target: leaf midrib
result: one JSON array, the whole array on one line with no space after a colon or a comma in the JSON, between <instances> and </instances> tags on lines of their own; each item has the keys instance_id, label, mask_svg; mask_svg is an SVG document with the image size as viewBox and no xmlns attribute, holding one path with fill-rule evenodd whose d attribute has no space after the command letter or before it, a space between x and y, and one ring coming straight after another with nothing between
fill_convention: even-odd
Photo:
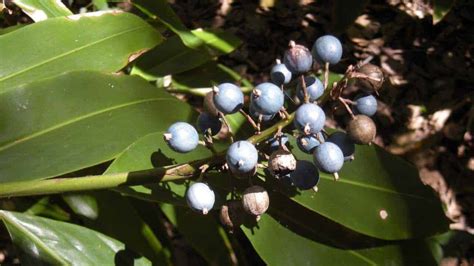
<instances>
[{"instance_id":1,"label":"leaf midrib","mask_svg":"<svg viewBox=\"0 0 474 266\"><path fill-rule=\"evenodd\" d=\"M230 53L227 51L231 51L235 49L233 46L226 41L225 40L226 39L214 37L213 39L207 42L204 43L209 46L214 50L217 50L218 52L225 53ZM215 47L218 45L214 46L211 44L219 43L220 40L224 40L225 41L222 41L226 47L224 48L222 48L222 45L217 48Z\"/></svg>"},{"instance_id":2,"label":"leaf midrib","mask_svg":"<svg viewBox=\"0 0 474 266\"><path fill-rule=\"evenodd\" d=\"M428 201L429 202L433 202L433 200L428 198L417 195L407 193L399 192L389 189L377 186L349 180L342 178L341 178L335 182L337 182L357 186L368 189L371 189L387 193L404 196L420 200ZM321 178L326 180L333 181L334 183L334 179L321 174Z\"/></svg>"},{"instance_id":3,"label":"leaf midrib","mask_svg":"<svg viewBox=\"0 0 474 266\"><path fill-rule=\"evenodd\" d=\"M10 215L2 211L0 211L0 218L4 219L6 224L7 222L12 226L13 226L23 233L31 240L38 245L47 253L63 265L66 265L67 263L64 259L59 256L47 245L44 242L31 232L13 220L11 219Z\"/></svg>"},{"instance_id":4,"label":"leaf midrib","mask_svg":"<svg viewBox=\"0 0 474 266\"><path fill-rule=\"evenodd\" d=\"M174 101L174 99L167 98L163 98L152 98L129 102L122 104L109 107L74 118L44 129L33 133L19 139L14 140L9 142L2 146L0 146L0 153L14 146L22 143L45 134L55 130L69 125L92 117L111 111L127 107L138 104L149 102L166 100L170 100Z\"/></svg>"},{"instance_id":5,"label":"leaf midrib","mask_svg":"<svg viewBox=\"0 0 474 266\"><path fill-rule=\"evenodd\" d=\"M95 45L108 40L128 33L134 31L147 27L146 25L142 25L119 32L116 33L106 37L87 44L68 51L64 53L60 54L59 54L41 62L30 66L19 71L12 73L1 78L0 77L0 82L4 82L4 81L12 78L28 71L46 64L53 61L67 56L77 52ZM5 92L6 90L2 91ZM0 93L2 93L1 90Z\"/></svg>"}]
</instances>

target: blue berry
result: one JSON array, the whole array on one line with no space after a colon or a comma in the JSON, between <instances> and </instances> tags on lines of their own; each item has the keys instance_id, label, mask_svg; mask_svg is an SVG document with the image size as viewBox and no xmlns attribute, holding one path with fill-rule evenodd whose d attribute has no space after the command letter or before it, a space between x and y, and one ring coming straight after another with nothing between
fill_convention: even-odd
<instances>
[{"instance_id":1,"label":"blue berry","mask_svg":"<svg viewBox=\"0 0 474 266\"><path fill-rule=\"evenodd\" d=\"M203 214L207 214L213 207L215 200L215 195L214 193L207 184L198 182L191 185L188 189L186 193L186 197L187 203L190 208Z\"/></svg>"},{"instance_id":2,"label":"blue berry","mask_svg":"<svg viewBox=\"0 0 474 266\"><path fill-rule=\"evenodd\" d=\"M304 153L312 154L315 148L316 147L321 144L319 140L313 135L302 135L297 138L297 144L301 151L306 152ZM318 136L323 142L324 140L323 134L320 131L319 133L317 133Z\"/></svg>"},{"instance_id":3,"label":"blue berry","mask_svg":"<svg viewBox=\"0 0 474 266\"><path fill-rule=\"evenodd\" d=\"M272 83L263 83L258 85L253 91L251 97L252 104L257 111L262 114L267 115L272 115L277 113L283 107L284 101L284 95L281 89L277 86Z\"/></svg>"},{"instance_id":4,"label":"blue berry","mask_svg":"<svg viewBox=\"0 0 474 266\"><path fill-rule=\"evenodd\" d=\"M186 153L196 148L197 144L198 146L199 138L198 133L194 127L187 123L183 122L176 122L169 127L167 132L164 135L164 137L171 149L177 152Z\"/></svg>"},{"instance_id":5,"label":"blue berry","mask_svg":"<svg viewBox=\"0 0 474 266\"><path fill-rule=\"evenodd\" d=\"M302 160L296 161L296 166L295 170L290 173L289 176L293 184L298 188L304 190L310 189L317 185L320 179L319 172L315 165L308 161Z\"/></svg>"},{"instance_id":6,"label":"blue berry","mask_svg":"<svg viewBox=\"0 0 474 266\"><path fill-rule=\"evenodd\" d=\"M258 161L258 153L254 145L247 141L237 141L232 144L229 148L226 155L226 160L229 167L234 173L241 174L247 174L252 173L256 168Z\"/></svg>"},{"instance_id":7,"label":"blue berry","mask_svg":"<svg viewBox=\"0 0 474 266\"><path fill-rule=\"evenodd\" d=\"M204 134L208 133L210 131L211 136L218 134L221 129L222 125L222 123L219 117L213 116L208 113L204 112L199 114L197 122L197 126L200 132Z\"/></svg>"},{"instance_id":8,"label":"blue berry","mask_svg":"<svg viewBox=\"0 0 474 266\"><path fill-rule=\"evenodd\" d=\"M295 117L294 124L295 122L295 127L305 134L315 134L319 132L323 129L326 118L324 111L316 104L308 103L309 104L304 104L299 107L296 112Z\"/></svg>"},{"instance_id":9,"label":"blue berry","mask_svg":"<svg viewBox=\"0 0 474 266\"><path fill-rule=\"evenodd\" d=\"M271 81L277 85L287 84L291 81L292 75L292 74L288 69L285 64L279 63L281 64L276 64L271 70Z\"/></svg>"},{"instance_id":10,"label":"blue berry","mask_svg":"<svg viewBox=\"0 0 474 266\"><path fill-rule=\"evenodd\" d=\"M355 152L355 144L349 137L346 133L342 132L336 132L332 134L331 134L327 140L329 142L336 144L341 150L343 152L344 160L347 161L352 159Z\"/></svg>"},{"instance_id":11,"label":"blue berry","mask_svg":"<svg viewBox=\"0 0 474 266\"><path fill-rule=\"evenodd\" d=\"M313 102L320 98L323 95L324 91L324 86L322 82L317 78L313 76L308 76L304 78L306 86L310 101ZM297 85L297 94L298 98L302 101L304 101L304 93L301 81L299 81Z\"/></svg>"},{"instance_id":12,"label":"blue berry","mask_svg":"<svg viewBox=\"0 0 474 266\"><path fill-rule=\"evenodd\" d=\"M234 84L228 83L223 83L215 87L214 97L213 98L215 107L224 114L230 114L238 112L242 108L244 101L244 96L240 88Z\"/></svg>"},{"instance_id":13,"label":"blue berry","mask_svg":"<svg viewBox=\"0 0 474 266\"><path fill-rule=\"evenodd\" d=\"M292 41L290 41L290 48L286 51L284 55L283 62L289 71L290 70L293 74L302 74L308 72L312 68L313 58L311 52L305 47L301 45L297 45Z\"/></svg>"},{"instance_id":14,"label":"blue berry","mask_svg":"<svg viewBox=\"0 0 474 266\"><path fill-rule=\"evenodd\" d=\"M337 64L340 60L342 56L342 46L338 38L331 35L326 35L318 38L315 42L312 49L312 53L315 58L319 61L324 63Z\"/></svg>"},{"instance_id":15,"label":"blue berry","mask_svg":"<svg viewBox=\"0 0 474 266\"><path fill-rule=\"evenodd\" d=\"M355 106L355 110L357 114L362 114L368 116L372 116L376 113L377 109L377 101L375 97L371 95L365 94L360 94L362 95L358 95L355 99L356 104Z\"/></svg>"},{"instance_id":16,"label":"blue berry","mask_svg":"<svg viewBox=\"0 0 474 266\"><path fill-rule=\"evenodd\" d=\"M339 147L335 144L331 142L325 142L315 148L313 156L314 162L317 167L322 171L328 173L335 173L339 171L342 167L344 162L344 158L343 153Z\"/></svg>"},{"instance_id":17,"label":"blue berry","mask_svg":"<svg viewBox=\"0 0 474 266\"><path fill-rule=\"evenodd\" d=\"M267 122L273 119L275 115L274 114L270 115L264 115L258 112L253 104L251 103L249 108L249 112L252 117L257 120L258 120L260 115L261 115L262 122Z\"/></svg>"},{"instance_id":18,"label":"blue berry","mask_svg":"<svg viewBox=\"0 0 474 266\"><path fill-rule=\"evenodd\" d=\"M278 138L274 137L271 137L266 141L269 146L270 146L270 150L273 151L278 150L279 146L280 148L280 143ZM287 135L285 134L284 133L281 137L281 141L284 146L288 141L289 139Z\"/></svg>"}]
</instances>

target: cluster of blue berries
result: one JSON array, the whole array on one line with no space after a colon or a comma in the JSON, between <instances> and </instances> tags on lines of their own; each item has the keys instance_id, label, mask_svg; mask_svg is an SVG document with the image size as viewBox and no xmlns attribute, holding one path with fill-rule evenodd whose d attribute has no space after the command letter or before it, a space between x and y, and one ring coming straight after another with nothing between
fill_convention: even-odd
<instances>
[{"instance_id":1,"label":"cluster of blue berries","mask_svg":"<svg viewBox=\"0 0 474 266\"><path fill-rule=\"evenodd\" d=\"M259 157L268 159L268 170L272 176L282 180L286 179L291 181L293 185L301 189L315 189L319 179L319 171L332 174L338 180L338 173L346 162L354 159L355 144L371 144L377 131L371 117L377 112L377 99L370 93L377 93L383 83L383 75L379 68L370 64L365 64L348 69L344 78L359 80L364 93L359 95L352 101L341 97L342 87L335 83L332 89L340 92L335 96L331 94L332 99L338 100L346 107L352 118L344 132L327 133L324 129L326 114L320 106L321 99L328 96L326 78L324 83L313 75L304 76L313 69L314 60L327 69L329 65L336 64L342 59L342 45L336 37L328 35L316 39L311 51L305 47L291 42L283 57L283 63L277 62L270 71L271 82L261 83L252 90L248 108L248 115L244 112L245 97L240 87L231 83L223 83L213 87L212 91L203 99L206 112L200 114L197 121L197 127L204 136L205 144L212 143L212 138L221 131L222 125L226 124L225 115L242 112L256 128L256 134L260 134L260 123L271 121L278 115L283 119L290 119L286 108L295 108L293 126L297 132L296 137L297 147L305 153L312 154L313 162L296 159L286 145L289 137L280 130L264 143L258 143L258 149L252 141L242 140L233 142L225 153L225 165L236 178L252 178L260 166ZM231 228L239 223L232 217L237 212L242 211L257 218L269 208L269 197L267 191L259 186L251 186L243 192L241 200L228 202L221 208L221 221ZM170 148L177 152L183 153L190 152L200 143L198 132L192 125L184 122L177 122L170 126L164 137ZM214 206L215 194L207 184L202 182L195 182L187 190L186 197L189 207L204 214L208 213ZM295 87L294 97L301 103L299 106L289 107L285 105L285 97L289 97L284 86ZM269 149L268 155L260 148L266 145Z\"/></svg>"}]
</instances>

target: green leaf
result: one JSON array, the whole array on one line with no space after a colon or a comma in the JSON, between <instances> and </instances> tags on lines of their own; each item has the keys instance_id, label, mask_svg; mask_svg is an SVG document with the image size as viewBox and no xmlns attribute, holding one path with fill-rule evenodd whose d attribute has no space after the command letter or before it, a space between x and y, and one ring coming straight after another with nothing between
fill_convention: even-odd
<instances>
[{"instance_id":1,"label":"green leaf","mask_svg":"<svg viewBox=\"0 0 474 266\"><path fill-rule=\"evenodd\" d=\"M193 212L187 208L176 207L168 204L161 204L163 211L173 224L191 245L195 249L205 258L209 265L231 265L232 263L230 256L231 249L229 239L221 226L216 221L215 217L211 214L207 215L203 215Z\"/></svg>"},{"instance_id":2,"label":"green leaf","mask_svg":"<svg viewBox=\"0 0 474 266\"><path fill-rule=\"evenodd\" d=\"M338 265L436 265L435 259L431 253L431 243L423 240L418 240L402 242L397 245L385 245L372 248L350 249L341 249L323 244L316 240L308 238L305 234L299 234L288 228L284 221L282 224L269 215L263 215L257 226L249 228L242 226L245 234L261 258L269 265L333 265L336 259ZM317 231L318 224L313 224Z\"/></svg>"},{"instance_id":3,"label":"green leaf","mask_svg":"<svg viewBox=\"0 0 474 266\"><path fill-rule=\"evenodd\" d=\"M152 18L157 19L167 27L178 35L186 46L192 49L198 49L203 45L203 41L192 33L186 27L172 9L169 4L166 0L156 0L152 1L144 0L133 0L132 3L135 6L140 10Z\"/></svg>"},{"instance_id":4,"label":"green leaf","mask_svg":"<svg viewBox=\"0 0 474 266\"><path fill-rule=\"evenodd\" d=\"M97 12L66 17L54 18L27 26L9 33L0 36L0 57L3 61L0 65L0 94L10 88L39 79L51 77L67 71L80 70L95 70L107 72L114 72L119 70L142 53L158 44L161 40L161 35L145 22L136 16L128 13L108 12Z\"/></svg>"},{"instance_id":5,"label":"green leaf","mask_svg":"<svg viewBox=\"0 0 474 266\"><path fill-rule=\"evenodd\" d=\"M438 199L431 189L421 183L416 168L399 157L388 153L376 145L368 146L356 145L355 160L351 162L347 162L339 173L340 179L336 182L331 175L320 173L321 179L318 185L318 192L311 191L300 191L288 195L297 203L352 230L377 238L389 240L425 237L446 231L448 224ZM297 159L312 161L312 156L301 152L297 147L295 140L292 136L289 143L293 147L292 151ZM383 218L386 213L387 217Z\"/></svg>"},{"instance_id":6,"label":"green leaf","mask_svg":"<svg viewBox=\"0 0 474 266\"><path fill-rule=\"evenodd\" d=\"M60 1L54 0L13 0L13 4L14 3L21 8L23 12L27 14L33 21L38 22L49 18L67 16L74 14Z\"/></svg>"},{"instance_id":7,"label":"green leaf","mask_svg":"<svg viewBox=\"0 0 474 266\"><path fill-rule=\"evenodd\" d=\"M164 131L154 133L150 134L138 140L123 151L114 161L107 170L106 173L114 173L127 171L135 171L149 169L155 167L187 162L193 160L206 158L211 156L212 154L209 150L201 146L189 153L182 154L172 151L163 139L163 135ZM187 181L178 181L174 182L170 182L153 184L141 186L135 186L124 188L117 188L116 191L145 200L171 203L186 206L184 196L186 189L185 184L190 183Z\"/></svg>"},{"instance_id":8,"label":"green leaf","mask_svg":"<svg viewBox=\"0 0 474 266\"><path fill-rule=\"evenodd\" d=\"M433 24L436 24L442 20L449 12L453 6L455 1L453 0L434 0L433 3Z\"/></svg>"},{"instance_id":9,"label":"green leaf","mask_svg":"<svg viewBox=\"0 0 474 266\"><path fill-rule=\"evenodd\" d=\"M340 33L344 32L346 28L352 24L358 16L362 13L369 2L368 0L357 1L347 0L337 0L333 2L332 17L332 27L335 32Z\"/></svg>"},{"instance_id":10,"label":"green leaf","mask_svg":"<svg viewBox=\"0 0 474 266\"><path fill-rule=\"evenodd\" d=\"M180 73L197 67L209 61L214 57L223 54L230 53L241 44L241 41L231 33L225 32L198 29L191 32L199 38L202 38L203 44L202 49L206 46L211 47L210 53L206 50L198 50L187 47L183 43L179 38L175 36L168 39L164 42L141 57L137 62L131 74L135 74L139 71L151 76L160 77L172 74Z\"/></svg>"},{"instance_id":11,"label":"green leaf","mask_svg":"<svg viewBox=\"0 0 474 266\"><path fill-rule=\"evenodd\" d=\"M122 263L137 265L152 265L147 259L139 257L128 249L123 244L116 240L102 234L80 226L29 215L12 212L0 211L0 217L6 225L14 244L20 252L20 257L22 264L29 265L62 265L66 264L75 265L114 265Z\"/></svg>"},{"instance_id":12,"label":"green leaf","mask_svg":"<svg viewBox=\"0 0 474 266\"><path fill-rule=\"evenodd\" d=\"M79 194L68 194L63 196L63 198L74 212L82 217L83 224L87 227L105 234L127 244L131 249L140 253L159 265L168 264L167 255L160 241L154 233L151 228L140 216L135 209L126 198L114 192L108 191L101 191Z\"/></svg>"},{"instance_id":13,"label":"green leaf","mask_svg":"<svg viewBox=\"0 0 474 266\"><path fill-rule=\"evenodd\" d=\"M242 41L238 37L231 33L227 31L214 30L208 29L207 30L201 29L196 29L191 32L200 39L203 40L206 45L211 48L215 51L213 55L217 56L223 54L227 54L233 52L237 47L241 45Z\"/></svg>"},{"instance_id":14,"label":"green leaf","mask_svg":"<svg viewBox=\"0 0 474 266\"><path fill-rule=\"evenodd\" d=\"M107 1L108 0L92 0L92 2L94 6L97 10L108 10L109 8Z\"/></svg>"},{"instance_id":15,"label":"green leaf","mask_svg":"<svg viewBox=\"0 0 474 266\"><path fill-rule=\"evenodd\" d=\"M0 182L32 180L56 176L113 159L124 149L139 138L149 133L164 130L172 123L178 120L188 120L192 112L189 106L143 80L138 77L111 75L93 72L71 72L57 77L27 84L0 94L0 118L2 129L0 136Z\"/></svg>"},{"instance_id":16,"label":"green leaf","mask_svg":"<svg viewBox=\"0 0 474 266\"><path fill-rule=\"evenodd\" d=\"M182 88L187 88L191 89L196 88L211 87L212 85L216 85L225 82L241 83L241 85L250 88L254 87L248 80L244 78L236 72L229 68L221 64L212 61L205 64L197 68L181 73L173 75L172 84L173 87Z\"/></svg>"},{"instance_id":17,"label":"green leaf","mask_svg":"<svg viewBox=\"0 0 474 266\"><path fill-rule=\"evenodd\" d=\"M1 28L0 31L0 35L3 35L16 30L21 28L27 25L23 24L16 24L18 25L10 26L5 28Z\"/></svg>"}]
</instances>

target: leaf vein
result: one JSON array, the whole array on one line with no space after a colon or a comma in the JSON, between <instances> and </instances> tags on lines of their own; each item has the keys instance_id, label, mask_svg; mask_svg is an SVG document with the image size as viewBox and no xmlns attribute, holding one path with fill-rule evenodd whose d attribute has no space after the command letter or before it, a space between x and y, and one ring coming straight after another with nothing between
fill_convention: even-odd
<instances>
[{"instance_id":1,"label":"leaf vein","mask_svg":"<svg viewBox=\"0 0 474 266\"><path fill-rule=\"evenodd\" d=\"M373 185L366 184L341 178L336 182L344 183L369 189L371 189L392 194L401 195L421 200L426 200L424 201L432 202L433 201L429 199L421 196L407 193L400 192L385 188ZM333 178L327 177L321 174L321 178L324 179L333 181Z\"/></svg>"},{"instance_id":2,"label":"leaf vein","mask_svg":"<svg viewBox=\"0 0 474 266\"><path fill-rule=\"evenodd\" d=\"M48 59L33 65L0 78L0 82L10 79L23 73L41 66L51 62L58 59L62 58L90 47L113 38L126 34L130 32L138 30L142 28L145 28L147 26L139 26L119 32L116 33L101 39L68 51L64 53L59 54Z\"/></svg>"},{"instance_id":3,"label":"leaf vein","mask_svg":"<svg viewBox=\"0 0 474 266\"><path fill-rule=\"evenodd\" d=\"M65 121L56 125L44 129L21 138L8 143L0 147L0 153L14 146L27 141L45 134L60 128L80 121L95 116L111 111L130 106L143 103L155 101L166 100L171 100L167 98L150 98L148 99L144 99L136 101L128 102L123 104L117 105L97 111Z\"/></svg>"}]
</instances>

